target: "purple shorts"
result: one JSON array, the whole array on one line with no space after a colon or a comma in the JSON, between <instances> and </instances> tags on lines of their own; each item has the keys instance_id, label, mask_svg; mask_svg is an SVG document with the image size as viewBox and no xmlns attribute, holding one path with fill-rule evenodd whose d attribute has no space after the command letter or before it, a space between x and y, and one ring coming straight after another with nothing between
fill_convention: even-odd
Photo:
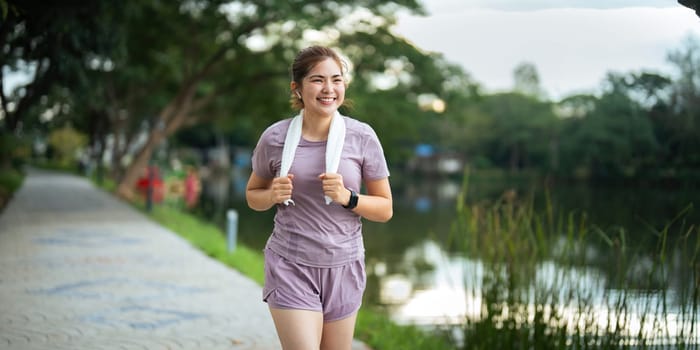
<instances>
[{"instance_id":1,"label":"purple shorts","mask_svg":"<svg viewBox=\"0 0 700 350\"><path fill-rule=\"evenodd\" d=\"M365 262L361 259L343 266L327 268L312 267L298 264L289 261L269 249L265 249L265 284L263 290L263 299L271 308L308 310L322 312L324 317L324 322L336 321L350 316L360 308L362 301L362 297L366 284Z\"/></svg>"}]
</instances>

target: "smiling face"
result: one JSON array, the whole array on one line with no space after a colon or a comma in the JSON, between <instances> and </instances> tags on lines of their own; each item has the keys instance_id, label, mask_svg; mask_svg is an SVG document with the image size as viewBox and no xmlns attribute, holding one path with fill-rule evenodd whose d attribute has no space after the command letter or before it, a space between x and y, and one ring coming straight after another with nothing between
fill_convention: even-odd
<instances>
[{"instance_id":1,"label":"smiling face","mask_svg":"<svg viewBox=\"0 0 700 350\"><path fill-rule=\"evenodd\" d=\"M293 91L298 91L301 96L301 100L306 114L310 114L316 116L332 116L335 112L344 102L346 83L342 74L342 70L335 60L329 57L317 63L302 79L301 86L296 82L291 82L291 87Z\"/></svg>"}]
</instances>

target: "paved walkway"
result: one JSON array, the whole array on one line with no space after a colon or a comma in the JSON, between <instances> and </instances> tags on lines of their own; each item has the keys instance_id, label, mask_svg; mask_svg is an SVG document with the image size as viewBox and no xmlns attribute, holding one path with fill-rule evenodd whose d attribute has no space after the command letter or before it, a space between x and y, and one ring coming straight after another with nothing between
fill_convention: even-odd
<instances>
[{"instance_id":1,"label":"paved walkway","mask_svg":"<svg viewBox=\"0 0 700 350\"><path fill-rule=\"evenodd\" d=\"M0 216L0 349L235 349L276 349L280 348L266 305L260 301L261 288L252 280L208 257L179 237L80 177L43 171L31 170L23 185ZM353 349L365 349L358 341Z\"/></svg>"}]
</instances>

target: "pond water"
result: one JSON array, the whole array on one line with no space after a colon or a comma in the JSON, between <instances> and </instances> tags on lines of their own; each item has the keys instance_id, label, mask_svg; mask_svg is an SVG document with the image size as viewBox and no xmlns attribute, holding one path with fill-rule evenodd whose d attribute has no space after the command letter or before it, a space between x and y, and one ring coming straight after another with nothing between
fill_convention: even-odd
<instances>
[{"instance_id":1,"label":"pond water","mask_svg":"<svg viewBox=\"0 0 700 350\"><path fill-rule=\"evenodd\" d=\"M481 262L446 248L456 216L455 203L463 185L460 179L392 179L394 202L394 216L389 223L381 224L364 221L364 232L368 277L365 304L381 307L397 322L427 325L458 324L468 317L476 317L481 302L478 282L470 284L466 280L477 280L484 268ZM671 187L631 187L621 186L595 187L579 184L551 184L546 192L538 181L476 178L468 184L467 199L468 203L491 203L505 197L532 200L536 210L543 210L548 198L557 215L585 215L587 224L604 232L624 232L628 243L640 258L632 263L639 265L638 274L646 276L653 257L659 246L658 232L675 217L684 213L669 229L669 237L680 237L693 225L697 228L700 223L700 210L691 207L694 200L700 199L699 186ZM232 169L231 173L213 174L203 180L202 213L223 227L227 210L234 209L239 213L239 241L251 247L262 249L271 229L273 210L261 213L248 209L243 199L248 170ZM591 242L582 247L598 263L581 267L561 266L544 260L536 266L534 275L538 285L561 283L555 276L568 276L560 291L585 287L599 307L596 322L606 322L609 317L621 317L611 305L617 278L609 261L616 258L602 246ZM700 319L696 314L692 324L680 320L674 310L685 306L674 304L670 295L683 295L693 288L693 267L683 263L684 257L671 250L669 254L668 291L640 290L627 296L632 306L623 317L629 318L629 332L637 334L645 324L633 321L642 316L635 308L650 308L660 293L664 293L665 321L676 332L687 331ZM561 312L574 312L566 309L569 305L559 305Z\"/></svg>"}]
</instances>

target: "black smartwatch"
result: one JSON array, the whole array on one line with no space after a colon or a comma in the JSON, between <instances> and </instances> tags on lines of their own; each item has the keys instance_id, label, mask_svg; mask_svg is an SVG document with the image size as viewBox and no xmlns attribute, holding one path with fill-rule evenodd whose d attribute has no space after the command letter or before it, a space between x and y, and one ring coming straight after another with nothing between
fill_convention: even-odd
<instances>
[{"instance_id":1,"label":"black smartwatch","mask_svg":"<svg viewBox=\"0 0 700 350\"><path fill-rule=\"evenodd\" d=\"M357 208L358 200L359 196L358 195L355 191L351 190L349 191L351 192L350 199L347 205L343 205L344 208L349 209L354 209L356 206Z\"/></svg>"}]
</instances>

